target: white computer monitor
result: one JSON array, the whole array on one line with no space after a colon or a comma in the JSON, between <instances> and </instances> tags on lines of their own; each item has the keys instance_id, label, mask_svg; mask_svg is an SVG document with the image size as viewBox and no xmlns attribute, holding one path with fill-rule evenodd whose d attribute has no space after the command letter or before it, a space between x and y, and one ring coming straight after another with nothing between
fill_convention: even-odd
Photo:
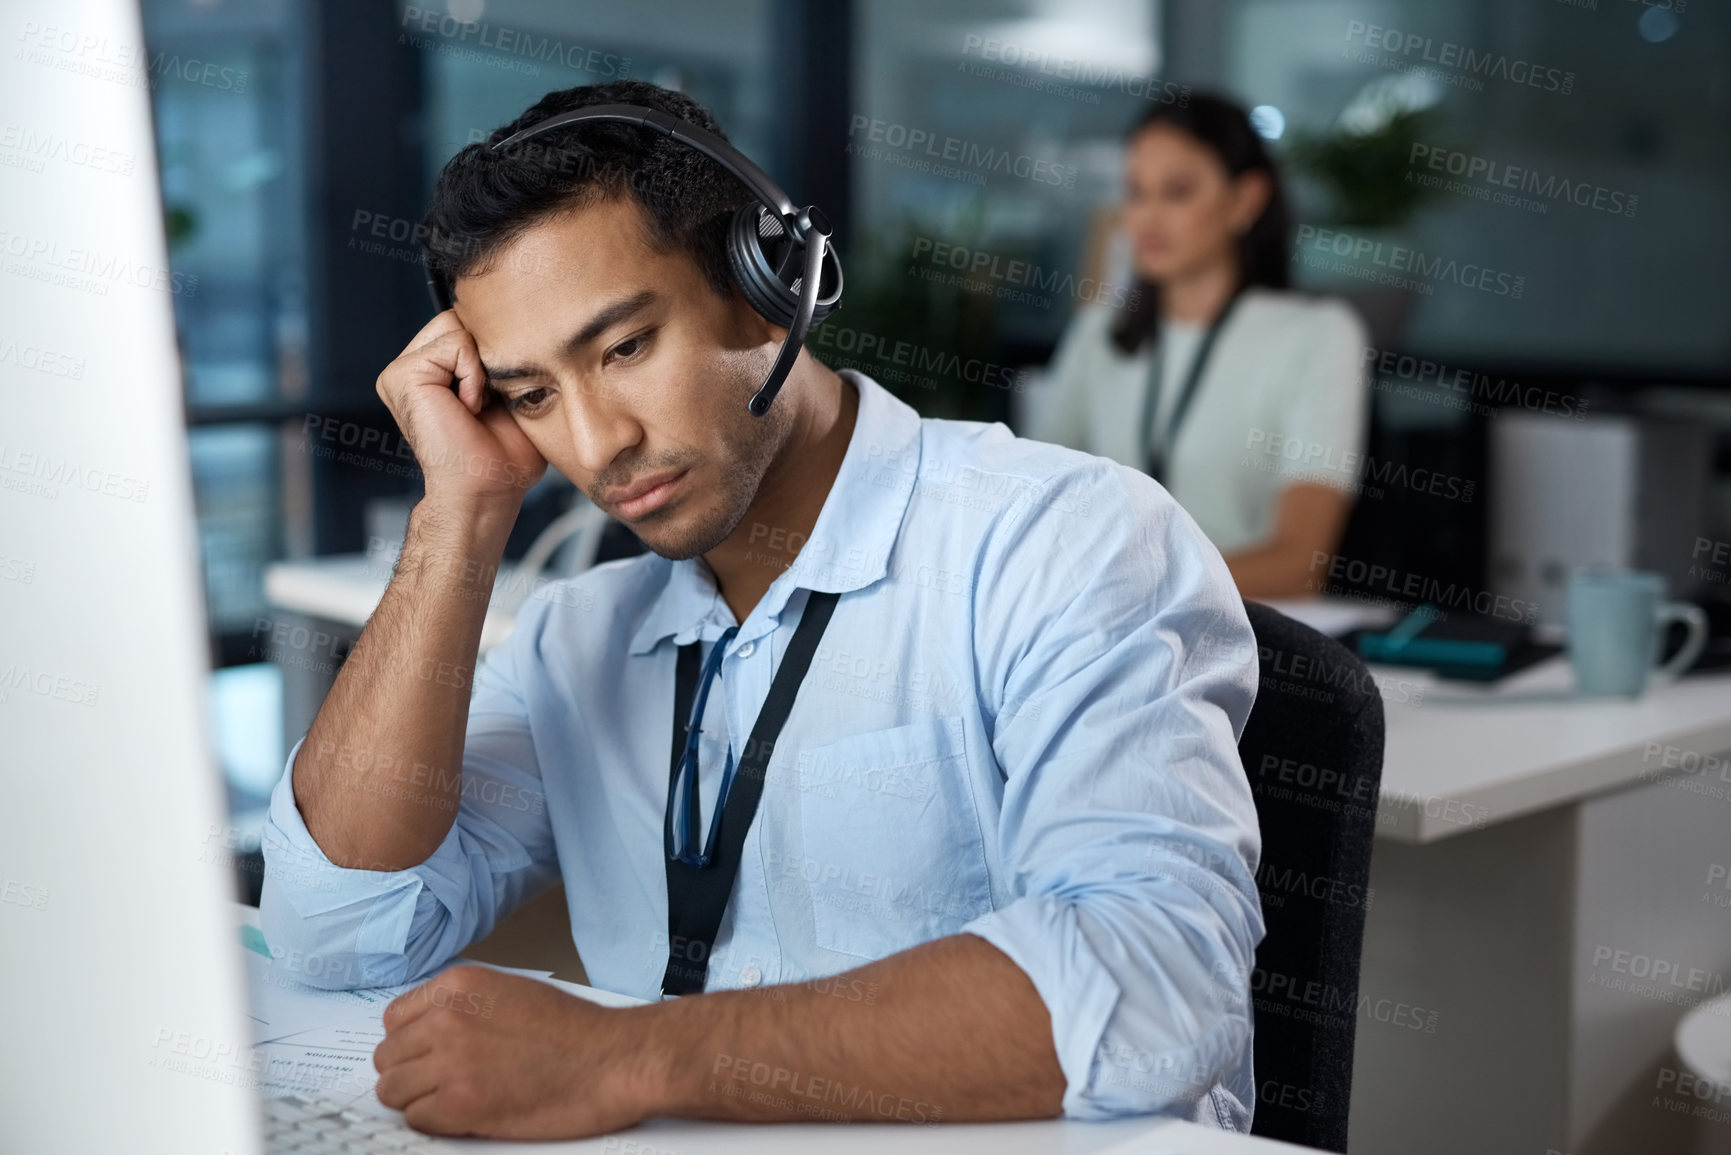
<instances>
[{"instance_id":1,"label":"white computer monitor","mask_svg":"<svg viewBox=\"0 0 1731 1155\"><path fill-rule=\"evenodd\" d=\"M245 1153L259 1150L256 1098L241 1064L223 1061L250 1042L232 909L233 871L223 850L224 799L207 740L204 698L209 668L172 298L191 287L169 269L153 139L147 58L136 0L11 0L0 20L0 466L0 999L0 1146L14 1152Z\"/></svg>"}]
</instances>

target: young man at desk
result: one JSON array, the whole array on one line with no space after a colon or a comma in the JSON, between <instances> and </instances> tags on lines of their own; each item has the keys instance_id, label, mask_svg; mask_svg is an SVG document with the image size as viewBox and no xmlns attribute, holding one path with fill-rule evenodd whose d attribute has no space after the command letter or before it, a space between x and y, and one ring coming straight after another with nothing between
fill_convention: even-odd
<instances>
[{"instance_id":1,"label":"young man at desk","mask_svg":"<svg viewBox=\"0 0 1731 1155\"><path fill-rule=\"evenodd\" d=\"M577 107L644 105L715 133L713 118L686 97L634 81L553 93L504 130L456 155L441 176L427 223L454 298L379 377L378 388L424 466L425 483L393 581L275 792L266 831L261 926L274 947L322 958L312 983L373 987L422 979L555 879L565 882L575 941L592 984L658 1002L605 1009L522 977L458 967L393 1003L376 1056L379 1097L423 1131L563 1138L621 1129L654 1114L749 1120L1102 1118L1154 1111L1247 1131L1253 1102L1249 976L1263 924L1254 879L1261 839L1236 744L1256 692L1255 644L1222 558L1156 482L1105 459L1012 437L1002 426L925 420L865 375L833 372L790 343L785 388L761 416L746 410L788 335L742 295L724 249L734 208L758 197L685 140L596 119L542 130L532 148L492 148L512 132ZM510 640L474 669L487 595L524 490L550 463L636 532L653 552L595 568L527 603Z\"/></svg>"}]
</instances>

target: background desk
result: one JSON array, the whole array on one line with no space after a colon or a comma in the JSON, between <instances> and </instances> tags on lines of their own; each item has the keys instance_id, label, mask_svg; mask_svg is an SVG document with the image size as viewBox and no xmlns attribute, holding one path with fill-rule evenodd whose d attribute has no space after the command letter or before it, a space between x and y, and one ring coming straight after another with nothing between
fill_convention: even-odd
<instances>
[{"instance_id":1,"label":"background desk","mask_svg":"<svg viewBox=\"0 0 1731 1155\"><path fill-rule=\"evenodd\" d=\"M301 626L354 641L377 607L389 583L395 562L390 558L366 554L349 554L273 563L265 569L264 596L275 611L270 626ZM335 664L324 660L295 661L304 655L290 653L277 662L283 685L282 748L285 753L308 729L335 681ZM496 578L494 594L484 618L479 648L482 655L505 640L514 629L517 579L516 566L504 562ZM249 833L262 824L262 811L235 823ZM320 650L310 656L321 659L327 651Z\"/></svg>"},{"instance_id":2,"label":"background desk","mask_svg":"<svg viewBox=\"0 0 1731 1155\"><path fill-rule=\"evenodd\" d=\"M1670 1043L1675 1025L1692 1004L1726 989L1731 977L1731 910L1711 900L1709 869L1731 862L1731 764L1710 758L1731 749L1731 675L1693 676L1634 701L1572 699L1569 666L1559 657L1486 691L1391 667L1373 667L1386 702L1387 742L1363 961L1350 1138L1353 1151L1566 1153L1694 1151L1690 1122L1653 1104L1660 1070L1679 1065ZM1435 1012L1435 1034L1378 1021L1363 996ZM1660 962L1675 970L1656 983L1636 977Z\"/></svg>"},{"instance_id":3,"label":"background desk","mask_svg":"<svg viewBox=\"0 0 1731 1155\"><path fill-rule=\"evenodd\" d=\"M271 564L266 568L264 581L265 597L276 608L346 626L358 633L380 602L392 576L394 561L366 554L350 554ZM514 625L514 613L503 607L502 592L511 590L517 572L511 563L502 563L496 578L494 595L484 620L479 649L483 654L508 637Z\"/></svg>"}]
</instances>

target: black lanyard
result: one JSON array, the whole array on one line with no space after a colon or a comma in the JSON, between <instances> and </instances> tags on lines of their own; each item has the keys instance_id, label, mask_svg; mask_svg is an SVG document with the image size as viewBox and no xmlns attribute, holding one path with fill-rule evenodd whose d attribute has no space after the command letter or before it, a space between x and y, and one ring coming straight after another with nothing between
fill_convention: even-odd
<instances>
[{"instance_id":1,"label":"black lanyard","mask_svg":"<svg viewBox=\"0 0 1731 1155\"><path fill-rule=\"evenodd\" d=\"M1152 361L1142 418L1139 428L1143 451L1142 456L1146 472L1157 480L1163 480L1168 448L1173 444L1219 334L1241 295L1241 289L1235 291L1202 337L1180 392L1176 396L1173 410L1163 432L1160 445L1154 446L1151 427L1163 376L1164 350L1158 348Z\"/></svg>"},{"instance_id":2,"label":"black lanyard","mask_svg":"<svg viewBox=\"0 0 1731 1155\"><path fill-rule=\"evenodd\" d=\"M665 996L701 992L705 987L709 958L742 858L743 846L761 797L767 763L840 594L813 591L754 725L721 814L714 855L707 867L696 867L667 855L669 957L661 988ZM672 761L669 792L676 790L679 765L687 744L686 728L695 698L700 667L699 641L679 648L674 700Z\"/></svg>"}]
</instances>

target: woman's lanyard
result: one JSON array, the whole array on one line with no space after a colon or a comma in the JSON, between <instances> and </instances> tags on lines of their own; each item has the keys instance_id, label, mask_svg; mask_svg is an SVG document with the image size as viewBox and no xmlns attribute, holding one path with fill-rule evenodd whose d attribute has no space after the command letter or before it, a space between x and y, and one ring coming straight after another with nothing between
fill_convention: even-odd
<instances>
[{"instance_id":1,"label":"woman's lanyard","mask_svg":"<svg viewBox=\"0 0 1731 1155\"><path fill-rule=\"evenodd\" d=\"M679 648L675 682L672 759L664 833L668 895L669 956L662 984L663 996L703 992L709 959L742 858L743 845L761 798L767 764L840 593L811 591L797 628L752 729L741 763L725 772L710 835L700 855L693 850L696 833L696 768L688 777L681 817L686 830L685 853L676 852L674 831L675 811L681 808L681 766L695 738L693 707L698 696L700 642L693 642ZM718 652L729 639L725 636L714 644Z\"/></svg>"},{"instance_id":2,"label":"woman's lanyard","mask_svg":"<svg viewBox=\"0 0 1731 1155\"><path fill-rule=\"evenodd\" d=\"M1152 362L1141 422L1139 426L1142 450L1141 456L1146 472L1157 480L1163 480L1168 454L1199 383L1216 340L1241 295L1241 288L1235 290L1201 339L1158 445L1154 444L1152 425L1164 374L1165 342L1158 345Z\"/></svg>"}]
</instances>

